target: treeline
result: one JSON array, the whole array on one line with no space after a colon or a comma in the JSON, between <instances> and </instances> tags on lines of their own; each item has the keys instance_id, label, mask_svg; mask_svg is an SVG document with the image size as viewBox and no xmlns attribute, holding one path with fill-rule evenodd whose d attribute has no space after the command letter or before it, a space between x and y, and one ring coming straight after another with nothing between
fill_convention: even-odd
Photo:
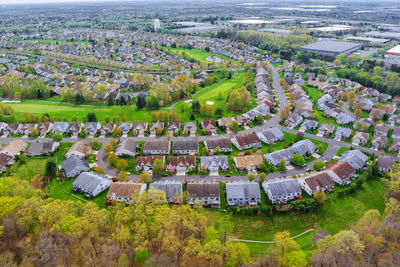
<instances>
[{"instance_id":1,"label":"treeline","mask_svg":"<svg viewBox=\"0 0 400 267\"><path fill-rule=\"evenodd\" d=\"M16 121L15 113L13 108L10 105L0 102L0 121L2 122L11 123Z\"/></svg>"},{"instance_id":2,"label":"treeline","mask_svg":"<svg viewBox=\"0 0 400 267\"><path fill-rule=\"evenodd\" d=\"M387 93L391 95L400 95L400 79L399 74L394 72L390 72L386 73L386 71L383 67L375 66L372 71L367 71L360 69L356 67L348 68L342 68L337 71L338 77L342 78L346 78L359 83L364 86L374 88L383 93Z\"/></svg>"},{"instance_id":3,"label":"treeline","mask_svg":"<svg viewBox=\"0 0 400 267\"><path fill-rule=\"evenodd\" d=\"M43 191L33 188L31 184L16 177L5 177L0 180L0 257L0 266L145 266L240 266L249 262L250 254L249 248L245 244L228 241L226 237L233 228L228 218L222 217L215 226L210 226L201 206L197 205L198 209L193 209L187 205L171 207L163 204L165 199L165 193L161 191L153 191L134 196L135 205L127 205L118 204L108 209L101 209L93 202L64 201L47 198Z\"/></svg>"},{"instance_id":4,"label":"treeline","mask_svg":"<svg viewBox=\"0 0 400 267\"><path fill-rule=\"evenodd\" d=\"M394 171L389 174L387 179L384 180L387 186L386 205L383 215L377 210L369 210L351 229L342 231L334 235L328 236L318 241L318 249L311 260L315 266L397 266L399 261L400 219L400 181L398 171L398 164L395 164Z\"/></svg>"},{"instance_id":5,"label":"treeline","mask_svg":"<svg viewBox=\"0 0 400 267\"><path fill-rule=\"evenodd\" d=\"M20 79L18 76L14 75L6 74L0 78L0 90L2 98L29 99L40 99L50 97L51 91L42 81L38 80L32 80L24 78Z\"/></svg>"}]
</instances>

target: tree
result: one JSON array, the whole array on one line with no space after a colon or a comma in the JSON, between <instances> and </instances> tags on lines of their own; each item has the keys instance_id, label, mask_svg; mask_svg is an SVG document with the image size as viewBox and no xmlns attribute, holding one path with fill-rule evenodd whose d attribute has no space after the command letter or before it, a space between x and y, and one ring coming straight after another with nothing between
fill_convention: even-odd
<instances>
[{"instance_id":1,"label":"tree","mask_svg":"<svg viewBox=\"0 0 400 267\"><path fill-rule=\"evenodd\" d=\"M357 108L357 109L354 110L354 113L355 117L360 118L362 114L362 110Z\"/></svg>"},{"instance_id":2,"label":"tree","mask_svg":"<svg viewBox=\"0 0 400 267\"><path fill-rule=\"evenodd\" d=\"M281 159L278 164L277 166L279 170L284 171L288 170L287 169L286 165L286 161L285 159Z\"/></svg>"},{"instance_id":3,"label":"tree","mask_svg":"<svg viewBox=\"0 0 400 267\"><path fill-rule=\"evenodd\" d=\"M57 133L53 135L52 138L55 142L61 142L63 138L62 134L61 133Z\"/></svg>"},{"instance_id":4,"label":"tree","mask_svg":"<svg viewBox=\"0 0 400 267\"><path fill-rule=\"evenodd\" d=\"M255 181L255 177L256 178L254 173L249 173L247 177L248 181L252 182Z\"/></svg>"},{"instance_id":5,"label":"tree","mask_svg":"<svg viewBox=\"0 0 400 267\"><path fill-rule=\"evenodd\" d=\"M107 157L107 162L108 160L109 164L113 165L116 164L119 158L118 157L114 152L111 152Z\"/></svg>"},{"instance_id":6,"label":"tree","mask_svg":"<svg viewBox=\"0 0 400 267\"><path fill-rule=\"evenodd\" d=\"M315 163L314 161L313 168L315 171L321 171L322 169L325 165L322 161L316 161Z\"/></svg>"},{"instance_id":7,"label":"tree","mask_svg":"<svg viewBox=\"0 0 400 267\"><path fill-rule=\"evenodd\" d=\"M234 122L233 120L230 127L233 132L237 132L239 128L238 122L235 120Z\"/></svg>"},{"instance_id":8,"label":"tree","mask_svg":"<svg viewBox=\"0 0 400 267\"><path fill-rule=\"evenodd\" d=\"M263 182L265 181L267 176L266 175L265 173L259 173L259 179L262 183Z\"/></svg>"},{"instance_id":9,"label":"tree","mask_svg":"<svg viewBox=\"0 0 400 267\"><path fill-rule=\"evenodd\" d=\"M136 105L138 109L143 109L146 105L146 100L144 96L139 95L137 98Z\"/></svg>"},{"instance_id":10,"label":"tree","mask_svg":"<svg viewBox=\"0 0 400 267\"><path fill-rule=\"evenodd\" d=\"M138 248L140 249L136 249L135 257L134 259L139 265L143 266L147 264L149 257L150 259L151 254L148 250L143 248Z\"/></svg>"},{"instance_id":11,"label":"tree","mask_svg":"<svg viewBox=\"0 0 400 267\"><path fill-rule=\"evenodd\" d=\"M33 138L35 138L39 136L39 132L38 129L34 128L31 128L30 131L30 136Z\"/></svg>"},{"instance_id":12,"label":"tree","mask_svg":"<svg viewBox=\"0 0 400 267\"><path fill-rule=\"evenodd\" d=\"M127 172L123 171L121 171L118 175L117 179L119 180L117 181L127 181L129 176Z\"/></svg>"},{"instance_id":13,"label":"tree","mask_svg":"<svg viewBox=\"0 0 400 267\"><path fill-rule=\"evenodd\" d=\"M87 121L90 122L97 122L97 117L95 113L90 112L90 113L87 114Z\"/></svg>"},{"instance_id":14,"label":"tree","mask_svg":"<svg viewBox=\"0 0 400 267\"><path fill-rule=\"evenodd\" d=\"M102 166L96 166L95 169L96 172L99 173L104 173L104 167Z\"/></svg>"},{"instance_id":15,"label":"tree","mask_svg":"<svg viewBox=\"0 0 400 267\"><path fill-rule=\"evenodd\" d=\"M164 166L163 162L159 159L155 159L153 165L153 174L155 175L159 175L163 174L164 170Z\"/></svg>"},{"instance_id":16,"label":"tree","mask_svg":"<svg viewBox=\"0 0 400 267\"><path fill-rule=\"evenodd\" d=\"M125 170L128 166L128 164L126 160L124 159L120 159L118 160L116 165L117 169L121 170Z\"/></svg>"},{"instance_id":17,"label":"tree","mask_svg":"<svg viewBox=\"0 0 400 267\"><path fill-rule=\"evenodd\" d=\"M307 260L304 252L300 249L298 245L294 240L290 238L290 233L287 231L283 232L280 232L275 235L274 241L278 241L272 251L279 264L283 266L307 266Z\"/></svg>"},{"instance_id":18,"label":"tree","mask_svg":"<svg viewBox=\"0 0 400 267\"><path fill-rule=\"evenodd\" d=\"M126 253L122 253L118 260L118 262L117 267L129 267L130 265L130 260L127 254Z\"/></svg>"},{"instance_id":19,"label":"tree","mask_svg":"<svg viewBox=\"0 0 400 267\"><path fill-rule=\"evenodd\" d=\"M304 165L305 161L304 157L301 154L297 153L293 155L292 159L292 163L296 166L300 166Z\"/></svg>"},{"instance_id":20,"label":"tree","mask_svg":"<svg viewBox=\"0 0 400 267\"><path fill-rule=\"evenodd\" d=\"M285 106L281 111L279 115L280 115L280 119L282 120L285 119L289 116L290 112L290 108L289 106Z\"/></svg>"},{"instance_id":21,"label":"tree","mask_svg":"<svg viewBox=\"0 0 400 267\"><path fill-rule=\"evenodd\" d=\"M322 205L327 199L326 195L324 191L319 191L314 193L314 197L319 204Z\"/></svg>"},{"instance_id":22,"label":"tree","mask_svg":"<svg viewBox=\"0 0 400 267\"><path fill-rule=\"evenodd\" d=\"M113 130L112 134L115 136L121 136L122 134L122 129L118 126L116 126Z\"/></svg>"},{"instance_id":23,"label":"tree","mask_svg":"<svg viewBox=\"0 0 400 267\"><path fill-rule=\"evenodd\" d=\"M212 117L214 113L213 107L212 106L207 104L203 104L200 109L200 114L204 115L205 116Z\"/></svg>"},{"instance_id":24,"label":"tree","mask_svg":"<svg viewBox=\"0 0 400 267\"><path fill-rule=\"evenodd\" d=\"M139 177L140 178L140 182L145 183L149 182L151 180L150 176L148 172L142 172Z\"/></svg>"},{"instance_id":25,"label":"tree","mask_svg":"<svg viewBox=\"0 0 400 267\"><path fill-rule=\"evenodd\" d=\"M57 166L55 162L51 160L48 160L46 163L46 175L49 176L55 176L57 171Z\"/></svg>"},{"instance_id":26,"label":"tree","mask_svg":"<svg viewBox=\"0 0 400 267\"><path fill-rule=\"evenodd\" d=\"M370 114L373 120L377 121L377 120L381 119L381 111L378 109L373 109Z\"/></svg>"},{"instance_id":27,"label":"tree","mask_svg":"<svg viewBox=\"0 0 400 267\"><path fill-rule=\"evenodd\" d=\"M219 108L217 108L215 112L215 116L218 118L221 118L223 115L223 109Z\"/></svg>"}]
</instances>

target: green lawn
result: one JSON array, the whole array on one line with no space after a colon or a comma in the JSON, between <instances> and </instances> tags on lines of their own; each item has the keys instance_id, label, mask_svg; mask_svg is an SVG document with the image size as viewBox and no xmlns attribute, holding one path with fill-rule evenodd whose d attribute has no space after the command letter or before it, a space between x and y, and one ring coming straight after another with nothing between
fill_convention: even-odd
<instances>
[{"instance_id":1,"label":"green lawn","mask_svg":"<svg viewBox=\"0 0 400 267\"><path fill-rule=\"evenodd\" d=\"M188 57L196 60L204 64L215 63L206 59L210 56L215 56L219 57L219 58L229 62L238 62L238 61L221 55L203 50L197 49L191 49L177 48L165 47L164 50L170 50L172 54L176 56L181 57L183 52Z\"/></svg>"},{"instance_id":2,"label":"green lawn","mask_svg":"<svg viewBox=\"0 0 400 267\"><path fill-rule=\"evenodd\" d=\"M377 209L382 213L384 209L384 201L385 187L379 179L371 181L366 184L353 195L336 198L325 203L323 207L319 208L313 212L305 213L286 213L275 215L271 217L266 216L236 215L232 215L232 220L235 226L233 237L243 239L267 241L272 240L277 232L284 231L289 231L292 236L299 234L312 227L316 226L334 234L353 225L370 209ZM314 246L310 239L315 232L313 232L294 240L304 249L312 249ZM220 217L226 213L219 211L208 210L204 213L208 216L211 224L215 224ZM261 249L265 251L270 245L246 243L254 256L260 253Z\"/></svg>"},{"instance_id":3,"label":"green lawn","mask_svg":"<svg viewBox=\"0 0 400 267\"><path fill-rule=\"evenodd\" d=\"M33 100L24 100L20 103L10 103L14 110L18 121L24 121L23 114L25 112L29 112L41 117L43 114L47 113L52 116L59 116L61 120L65 118L69 121L71 121L73 116L77 117L79 121L90 112L94 112L96 114L98 121L103 122L105 121L105 117L109 116L111 120L113 116L121 116L126 114L128 121L132 121L133 117L137 120L144 120L151 121L151 111L146 109L140 110L134 106L124 107L117 106L109 107L96 107L72 105L65 104L54 102L55 103L45 102L41 102Z\"/></svg>"},{"instance_id":4,"label":"green lawn","mask_svg":"<svg viewBox=\"0 0 400 267\"><path fill-rule=\"evenodd\" d=\"M219 83L209 87L202 91L197 94L191 98L192 101L186 103L187 100L179 103L173 107L173 110L182 116L183 121L189 121L190 116L191 112L191 106L193 101L199 101L201 105L206 103L208 101L214 102L213 106L214 112L218 107L224 110L223 117L235 116L241 114L242 112L233 113L225 110L226 99L231 91L241 86L245 73L242 71L240 71L231 79L223 81ZM254 97L252 95L252 104L250 109L256 106L256 102ZM199 114L197 117L198 120L206 118L206 117ZM222 91L222 98L218 98L218 92Z\"/></svg>"}]
</instances>

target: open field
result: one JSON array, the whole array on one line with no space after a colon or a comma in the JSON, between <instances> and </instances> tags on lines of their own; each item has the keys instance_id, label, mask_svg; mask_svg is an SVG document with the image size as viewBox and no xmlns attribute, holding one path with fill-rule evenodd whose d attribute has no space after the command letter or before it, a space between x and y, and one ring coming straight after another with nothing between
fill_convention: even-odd
<instances>
[{"instance_id":1,"label":"open field","mask_svg":"<svg viewBox=\"0 0 400 267\"><path fill-rule=\"evenodd\" d=\"M215 54L217 53L208 52L204 50L196 49L192 49L178 48L164 47L165 51L170 50L172 54L178 57L181 57L183 52L188 57L196 60L200 62L205 64L214 63L214 62L207 60L207 57L212 56L216 56L225 61L232 62L239 62L235 60L221 55Z\"/></svg>"},{"instance_id":2,"label":"open field","mask_svg":"<svg viewBox=\"0 0 400 267\"><path fill-rule=\"evenodd\" d=\"M223 117L235 116L241 114L242 112L233 113L225 110L226 99L231 91L242 86L243 77L246 74L242 71L237 73L234 77L228 80L223 81L215 85L211 86L200 92L191 98L192 101L186 103L183 101L175 105L172 109L182 116L182 121L189 121L190 116L191 112L191 106L193 101L199 101L201 105L206 104L207 101L215 102L212 106L214 111L219 108L224 109ZM252 96L252 103L250 109L256 106L255 98ZM198 114L197 119L203 119L207 117ZM217 97L219 92L222 92L222 98Z\"/></svg>"},{"instance_id":3,"label":"open field","mask_svg":"<svg viewBox=\"0 0 400 267\"><path fill-rule=\"evenodd\" d=\"M235 227L231 237L252 240L269 241L273 240L276 233L282 231L289 231L292 236L299 234L312 227L316 226L334 234L353 225L370 209L377 209L382 213L384 209L384 201L385 187L381 181L377 179L366 183L352 195L347 195L343 197L339 197L328 201L321 207L312 212L306 213L287 213L275 215L271 217L258 215L254 216L242 214L235 215L231 215L232 221ZM294 240L304 249L310 250L316 246L309 240L316 233L316 230ZM262 249L265 253L271 245L267 244L246 243L255 257ZM209 217L211 224L215 224L225 213L220 211L206 210L205 214Z\"/></svg>"}]
</instances>

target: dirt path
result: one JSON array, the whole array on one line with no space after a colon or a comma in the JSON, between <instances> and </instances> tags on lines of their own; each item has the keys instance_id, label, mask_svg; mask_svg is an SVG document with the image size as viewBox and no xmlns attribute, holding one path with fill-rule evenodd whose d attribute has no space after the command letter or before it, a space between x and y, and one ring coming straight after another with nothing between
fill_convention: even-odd
<instances>
[{"instance_id":1,"label":"dirt path","mask_svg":"<svg viewBox=\"0 0 400 267\"><path fill-rule=\"evenodd\" d=\"M281 241L264 241L248 240L232 238L231 240L237 242L246 242L251 243L268 244L272 244L282 242L293 239L297 238L307 233L316 230L313 228L311 228L299 234L288 239Z\"/></svg>"}]
</instances>

